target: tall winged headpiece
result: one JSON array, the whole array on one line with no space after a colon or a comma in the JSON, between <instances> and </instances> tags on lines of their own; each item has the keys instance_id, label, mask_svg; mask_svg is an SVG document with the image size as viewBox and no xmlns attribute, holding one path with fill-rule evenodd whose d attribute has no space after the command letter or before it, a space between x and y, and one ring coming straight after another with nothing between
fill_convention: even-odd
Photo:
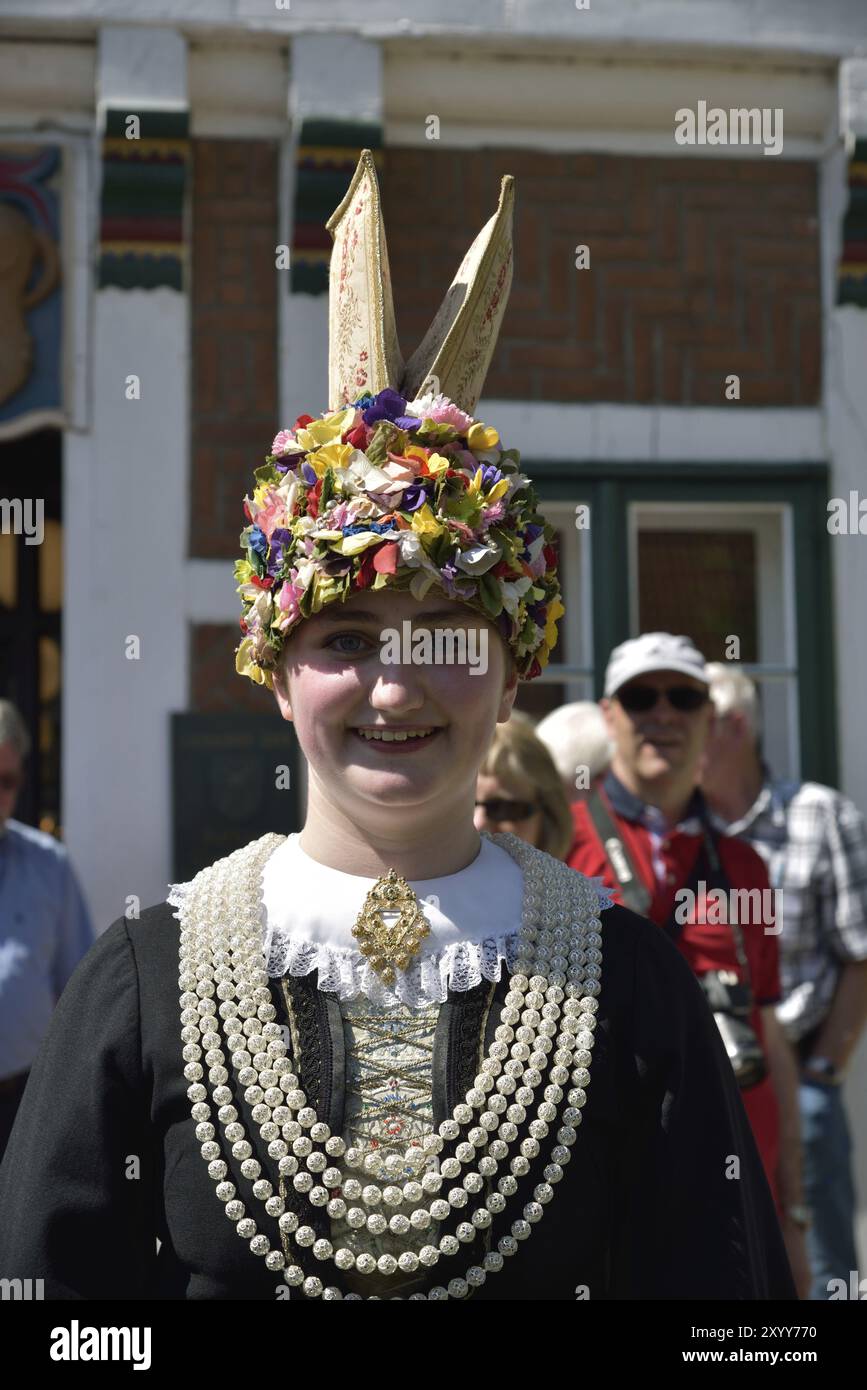
<instances>
[{"instance_id":1,"label":"tall winged headpiece","mask_svg":"<svg viewBox=\"0 0 867 1390\"><path fill-rule=\"evenodd\" d=\"M482 391L511 286L513 268L512 223L514 193L512 176L503 176L497 210L480 231L467 252L420 346L405 364L398 344L386 239L376 169L371 151L364 150L344 199L326 224L333 238L329 291L329 403L334 410L356 399L365 388L374 394L389 387L411 400L427 388L445 396L472 416Z\"/></svg>"},{"instance_id":2,"label":"tall winged headpiece","mask_svg":"<svg viewBox=\"0 0 867 1390\"><path fill-rule=\"evenodd\" d=\"M277 434L244 507L248 525L240 535L244 557L234 569L244 607L235 669L255 682L271 687L282 650L297 624L361 590L407 589L420 602L432 587L486 619L510 650L519 678L531 680L540 675L557 640L557 624L562 612L555 529L542 515L531 479L519 471L520 453L504 447L497 430L475 417L512 281L513 178L503 177L498 208L470 246L423 341L406 363L398 345L385 233L373 156L365 149L344 199L326 225L333 238L329 302L329 409L318 419L306 413Z\"/></svg>"}]
</instances>

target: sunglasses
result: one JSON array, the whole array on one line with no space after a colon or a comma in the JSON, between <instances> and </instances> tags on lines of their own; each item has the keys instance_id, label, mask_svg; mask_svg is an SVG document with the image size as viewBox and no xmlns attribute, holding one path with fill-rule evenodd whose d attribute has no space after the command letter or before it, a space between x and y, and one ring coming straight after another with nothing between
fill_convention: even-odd
<instances>
[{"instance_id":1,"label":"sunglasses","mask_svg":"<svg viewBox=\"0 0 867 1390\"><path fill-rule=\"evenodd\" d=\"M648 685L632 684L624 687L616 693L615 697L626 711L632 713L645 713L655 708L661 696L665 696L671 706L676 710L682 712L693 712L702 707L708 700L707 692L683 685L672 686L662 690Z\"/></svg>"},{"instance_id":2,"label":"sunglasses","mask_svg":"<svg viewBox=\"0 0 867 1390\"><path fill-rule=\"evenodd\" d=\"M535 803L527 801L510 800L502 798L494 798L487 800L475 802L476 807L483 806L488 819L497 822L511 821L516 822L528 819L537 808Z\"/></svg>"},{"instance_id":3,"label":"sunglasses","mask_svg":"<svg viewBox=\"0 0 867 1390\"><path fill-rule=\"evenodd\" d=\"M20 774L12 773L0 773L0 791L10 792L16 790L21 786L23 779Z\"/></svg>"}]
</instances>

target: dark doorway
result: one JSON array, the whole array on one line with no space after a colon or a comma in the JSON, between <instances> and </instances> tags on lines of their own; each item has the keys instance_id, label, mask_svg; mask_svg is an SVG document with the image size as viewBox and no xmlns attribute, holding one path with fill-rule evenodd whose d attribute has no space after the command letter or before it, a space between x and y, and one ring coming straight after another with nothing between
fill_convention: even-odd
<instances>
[{"instance_id":1,"label":"dark doorway","mask_svg":"<svg viewBox=\"0 0 867 1390\"><path fill-rule=\"evenodd\" d=\"M0 443L0 698L11 700L21 712L32 738L32 747L15 813L16 818L53 834L60 834L61 782L61 648L62 610L61 433L47 428L15 440ZM39 544L13 524L14 518L35 514L35 510L22 510L22 504L42 502L43 536Z\"/></svg>"}]
</instances>

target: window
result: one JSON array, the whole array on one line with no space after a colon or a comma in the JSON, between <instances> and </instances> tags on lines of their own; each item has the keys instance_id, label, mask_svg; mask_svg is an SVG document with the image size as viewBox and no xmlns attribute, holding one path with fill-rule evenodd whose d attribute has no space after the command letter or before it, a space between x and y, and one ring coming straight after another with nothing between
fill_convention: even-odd
<instances>
[{"instance_id":1,"label":"window","mask_svg":"<svg viewBox=\"0 0 867 1390\"><path fill-rule=\"evenodd\" d=\"M540 719L564 703L593 698L593 639L590 567L590 528L576 528L576 504L589 499L576 498L576 503L560 500L540 501L540 510L555 529L560 563L560 581L565 611L558 624L558 641L542 674L533 681L519 685L516 707L533 718Z\"/></svg>"},{"instance_id":2,"label":"window","mask_svg":"<svg viewBox=\"0 0 867 1390\"><path fill-rule=\"evenodd\" d=\"M709 661L739 660L758 685L763 713L763 752L777 776L800 776L798 725L798 667L793 570L791 505L784 503L710 503L698 507L685 503L631 503L628 513L630 570L630 632L662 630L689 635Z\"/></svg>"},{"instance_id":3,"label":"window","mask_svg":"<svg viewBox=\"0 0 867 1390\"><path fill-rule=\"evenodd\" d=\"M563 636L545 673L520 697L519 707L535 714L528 692L547 710L569 700L601 697L606 664L614 646L643 629L687 631L711 659L725 657L724 636L739 636L741 662L759 684L765 725L764 751L775 772L838 785L832 597L827 519L828 469L810 462L653 465L621 462L571 464L527 459L524 467L536 486L542 512L558 527L562 546L564 603ZM574 515L578 502L590 504L590 530L574 531Z\"/></svg>"},{"instance_id":4,"label":"window","mask_svg":"<svg viewBox=\"0 0 867 1390\"><path fill-rule=\"evenodd\" d=\"M0 531L0 698L9 699L19 708L30 733L33 748L25 764L25 781L17 801L15 817L56 835L61 831L61 676L62 558L60 433L53 430L44 430L0 445L0 498L42 500L44 534L40 544L27 544L24 535Z\"/></svg>"}]
</instances>

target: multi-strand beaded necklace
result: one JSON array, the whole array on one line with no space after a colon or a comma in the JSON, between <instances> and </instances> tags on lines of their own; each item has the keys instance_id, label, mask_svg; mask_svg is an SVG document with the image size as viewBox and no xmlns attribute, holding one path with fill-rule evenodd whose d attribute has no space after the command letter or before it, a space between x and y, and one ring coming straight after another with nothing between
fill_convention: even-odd
<instances>
[{"instance_id":1,"label":"multi-strand beaded necklace","mask_svg":"<svg viewBox=\"0 0 867 1390\"><path fill-rule=\"evenodd\" d=\"M270 991L263 952L262 875L266 861L285 837L269 834L200 872L180 901L180 997L184 1069L200 1150L227 1216L265 1266L308 1297L359 1299L363 1297L305 1272L292 1256L291 1242L339 1270L407 1276L452 1258L505 1210L534 1163L543 1168L532 1199L481 1263L411 1299L463 1298L504 1267L543 1216L575 1143L589 1081L602 963L598 892L593 884L557 860L508 833L486 836L513 856L525 876L522 918L508 991L493 1042L471 1089L437 1130L405 1154L385 1156L378 1171L364 1152L349 1146L318 1118L294 1073ZM352 1226L381 1232L384 1222L408 1243L403 1254L375 1256L334 1245L296 1215L267 1177L242 1124L229 1081L226 1054L269 1158L276 1167L283 1190L289 1182L303 1200ZM278 1228L281 1249L260 1230L230 1178L203 1082L206 1072L223 1137L256 1199ZM428 1228L478 1201L453 1233L424 1244ZM547 1165L539 1159L542 1141L555 1137ZM518 1144L519 1130L535 1107L525 1138ZM411 1215L384 1212L411 1203Z\"/></svg>"}]
</instances>

